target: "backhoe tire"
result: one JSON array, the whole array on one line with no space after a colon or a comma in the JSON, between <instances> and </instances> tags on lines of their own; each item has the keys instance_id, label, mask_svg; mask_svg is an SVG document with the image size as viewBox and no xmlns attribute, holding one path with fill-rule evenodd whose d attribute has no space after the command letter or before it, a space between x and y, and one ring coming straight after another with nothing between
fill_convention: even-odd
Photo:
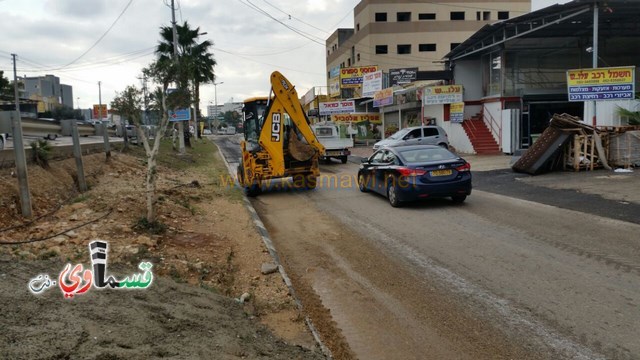
<instances>
[{"instance_id":1,"label":"backhoe tire","mask_svg":"<svg viewBox=\"0 0 640 360\"><path fill-rule=\"evenodd\" d=\"M305 176L305 187L310 190L315 189L317 185L317 179L313 174L309 174Z\"/></svg>"},{"instance_id":2,"label":"backhoe tire","mask_svg":"<svg viewBox=\"0 0 640 360\"><path fill-rule=\"evenodd\" d=\"M259 184L253 184L244 188L247 196L250 197L255 197L261 193L262 192L261 185Z\"/></svg>"}]
</instances>

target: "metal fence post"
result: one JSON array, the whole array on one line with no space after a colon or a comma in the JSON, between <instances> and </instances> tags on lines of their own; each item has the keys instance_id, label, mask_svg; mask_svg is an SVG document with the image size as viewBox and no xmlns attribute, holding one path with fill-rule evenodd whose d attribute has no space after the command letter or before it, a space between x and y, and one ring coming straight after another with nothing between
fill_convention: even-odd
<instances>
[{"instance_id":1,"label":"metal fence post","mask_svg":"<svg viewBox=\"0 0 640 360\"><path fill-rule=\"evenodd\" d=\"M30 193L29 189L26 159L25 151L24 147L22 129L20 115L19 111L14 111L10 114L12 122L12 134L14 143L14 151L16 170L18 178L22 215L28 218L32 217L32 209Z\"/></svg>"},{"instance_id":2,"label":"metal fence post","mask_svg":"<svg viewBox=\"0 0 640 360\"><path fill-rule=\"evenodd\" d=\"M110 147L108 130L107 125L103 123L99 124L102 126L104 143L104 147L106 155L106 159L107 161L111 158Z\"/></svg>"},{"instance_id":3,"label":"metal fence post","mask_svg":"<svg viewBox=\"0 0 640 360\"><path fill-rule=\"evenodd\" d=\"M73 143L73 153L76 161L77 169L77 175L79 191L83 192L87 191L87 187L84 172L82 157L82 152L80 144L79 134L76 120L64 120L71 122L72 135Z\"/></svg>"}]
</instances>

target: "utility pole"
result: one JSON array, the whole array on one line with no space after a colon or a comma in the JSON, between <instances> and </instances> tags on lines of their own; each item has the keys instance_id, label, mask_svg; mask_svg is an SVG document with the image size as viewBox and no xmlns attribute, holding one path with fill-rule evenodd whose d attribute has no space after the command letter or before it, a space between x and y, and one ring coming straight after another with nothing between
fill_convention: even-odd
<instances>
[{"instance_id":1,"label":"utility pole","mask_svg":"<svg viewBox=\"0 0 640 360\"><path fill-rule=\"evenodd\" d=\"M178 67L178 39L176 22L175 15L175 0L171 0L172 19L173 39L173 43L174 61ZM178 125L178 132L179 154L185 154L184 129L184 122L179 120ZM175 85L179 85L177 80Z\"/></svg>"},{"instance_id":2,"label":"utility pole","mask_svg":"<svg viewBox=\"0 0 640 360\"><path fill-rule=\"evenodd\" d=\"M598 4L596 1L593 5L593 34L592 57L592 65L594 69L598 67L598 49L599 45L598 40L599 34L598 29L599 31L599 19ZM597 102L595 99L592 104L593 115L592 120L592 124L594 128L597 124Z\"/></svg>"},{"instance_id":3,"label":"utility pole","mask_svg":"<svg viewBox=\"0 0 640 360\"><path fill-rule=\"evenodd\" d=\"M217 94L217 85L220 85L224 83L225 82L221 82L217 83L214 81L213 86L214 84L214 90L215 108L215 114L214 123L217 124L219 123L218 115L218 111Z\"/></svg>"},{"instance_id":4,"label":"utility pole","mask_svg":"<svg viewBox=\"0 0 640 360\"><path fill-rule=\"evenodd\" d=\"M20 193L22 215L28 218L32 217L32 208L29 188L28 183L28 176L26 164L26 157L24 147L21 121L18 86L16 67L16 54L11 54L13 61L14 83L15 102L16 114L12 118L12 127L14 147L14 153Z\"/></svg>"},{"instance_id":5,"label":"utility pole","mask_svg":"<svg viewBox=\"0 0 640 360\"><path fill-rule=\"evenodd\" d=\"M101 92L101 81L98 82L99 90L99 110L98 115L99 115L98 119L103 130L103 137L105 145L105 150L106 157L107 161L111 156L110 151L109 136L106 124L103 121L102 111Z\"/></svg>"}]
</instances>

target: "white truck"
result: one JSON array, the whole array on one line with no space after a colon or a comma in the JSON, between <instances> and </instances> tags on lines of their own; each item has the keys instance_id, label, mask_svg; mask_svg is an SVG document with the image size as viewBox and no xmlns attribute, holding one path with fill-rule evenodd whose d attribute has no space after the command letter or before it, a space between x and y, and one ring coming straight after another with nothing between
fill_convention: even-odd
<instances>
[{"instance_id":1,"label":"white truck","mask_svg":"<svg viewBox=\"0 0 640 360\"><path fill-rule=\"evenodd\" d=\"M321 122L311 126L318 140L325 148L325 153L321 155L321 159L328 161L332 158L340 159L344 165L347 161L348 156L352 152L348 149L353 147L353 139L349 138L340 138L340 129L334 122Z\"/></svg>"}]
</instances>

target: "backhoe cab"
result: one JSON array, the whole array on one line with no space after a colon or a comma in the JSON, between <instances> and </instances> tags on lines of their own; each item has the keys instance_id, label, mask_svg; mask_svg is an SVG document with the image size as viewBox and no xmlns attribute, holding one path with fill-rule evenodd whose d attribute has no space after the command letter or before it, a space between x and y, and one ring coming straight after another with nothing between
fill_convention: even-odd
<instances>
[{"instance_id":1,"label":"backhoe cab","mask_svg":"<svg viewBox=\"0 0 640 360\"><path fill-rule=\"evenodd\" d=\"M269 98L254 98L245 100L243 110L243 123L244 139L241 143L242 156L237 175L239 183L244 187L249 196L254 196L262 191L262 180L293 177L293 185L296 187L312 189L316 187L317 178L319 174L319 156L326 151L317 139L310 126L309 121L301 105L295 88L282 74L276 71L271 74L271 89Z\"/></svg>"}]
</instances>

